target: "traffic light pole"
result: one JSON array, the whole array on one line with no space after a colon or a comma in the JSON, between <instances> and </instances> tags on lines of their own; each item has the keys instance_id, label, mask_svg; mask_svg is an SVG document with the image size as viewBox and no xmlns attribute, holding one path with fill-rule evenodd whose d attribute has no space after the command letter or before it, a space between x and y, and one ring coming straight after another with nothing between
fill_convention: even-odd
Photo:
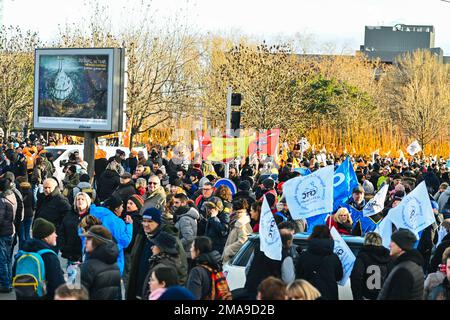
<instances>
[{"instance_id":1,"label":"traffic light pole","mask_svg":"<svg viewBox=\"0 0 450 320\"><path fill-rule=\"evenodd\" d=\"M232 93L232 89L233 88L229 87L227 89L227 100L226 119L226 135L229 135L231 130L231 107ZM229 178L229 171L230 167L229 163L226 163L225 172L225 178Z\"/></svg>"}]
</instances>

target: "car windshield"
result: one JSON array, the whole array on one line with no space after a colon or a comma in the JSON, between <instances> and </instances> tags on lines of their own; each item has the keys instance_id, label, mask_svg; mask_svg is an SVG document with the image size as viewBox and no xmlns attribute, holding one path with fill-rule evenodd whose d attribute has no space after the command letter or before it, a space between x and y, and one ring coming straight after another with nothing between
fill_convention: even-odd
<instances>
[{"instance_id":1,"label":"car windshield","mask_svg":"<svg viewBox=\"0 0 450 320\"><path fill-rule=\"evenodd\" d=\"M51 149L46 149L46 153L47 152L51 154L52 154L54 160L56 160L60 155L66 151L66 149L53 148Z\"/></svg>"}]
</instances>

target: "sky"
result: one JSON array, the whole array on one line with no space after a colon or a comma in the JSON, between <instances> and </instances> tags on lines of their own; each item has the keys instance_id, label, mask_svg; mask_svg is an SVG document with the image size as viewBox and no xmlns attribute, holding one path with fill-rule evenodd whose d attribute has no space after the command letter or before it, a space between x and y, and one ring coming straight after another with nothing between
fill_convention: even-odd
<instances>
[{"instance_id":1,"label":"sky","mask_svg":"<svg viewBox=\"0 0 450 320\"><path fill-rule=\"evenodd\" d=\"M439 0L278 0L228 0L224 1L208 0L99 0L100 3L108 3L111 11L112 23L117 26L133 21L134 17L125 13L128 6L142 2L151 3L151 9L156 19L170 18L181 11L186 18L186 23L199 32L241 33L255 38L271 40L300 34L314 40L310 51L317 51L327 43L333 43L334 51L345 50L355 52L364 42L364 27L377 25L392 26L399 23L417 25L433 25L435 29L435 45L442 48L445 55L450 55L450 3ZM44 40L52 39L58 33L58 24L77 23L89 15L87 0L3 0L4 4L3 21L4 25L18 25L23 28L37 31Z\"/></svg>"}]
</instances>

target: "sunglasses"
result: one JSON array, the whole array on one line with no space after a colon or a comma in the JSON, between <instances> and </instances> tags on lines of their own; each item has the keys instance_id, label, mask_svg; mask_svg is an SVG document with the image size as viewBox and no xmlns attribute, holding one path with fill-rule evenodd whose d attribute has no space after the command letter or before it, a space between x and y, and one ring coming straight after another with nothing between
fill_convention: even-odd
<instances>
[{"instance_id":1,"label":"sunglasses","mask_svg":"<svg viewBox=\"0 0 450 320\"><path fill-rule=\"evenodd\" d=\"M158 185L158 183L156 182L150 182L147 184L152 185Z\"/></svg>"}]
</instances>

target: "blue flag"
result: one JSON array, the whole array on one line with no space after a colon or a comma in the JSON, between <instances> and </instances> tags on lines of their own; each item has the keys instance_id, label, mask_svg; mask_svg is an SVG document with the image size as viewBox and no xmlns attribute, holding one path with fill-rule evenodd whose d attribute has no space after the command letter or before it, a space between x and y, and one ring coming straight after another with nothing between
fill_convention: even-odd
<instances>
[{"instance_id":1,"label":"blue flag","mask_svg":"<svg viewBox=\"0 0 450 320\"><path fill-rule=\"evenodd\" d=\"M328 215L330 214L326 213L323 213L325 214L321 214L307 218L306 217L307 227L307 233L312 233L313 229L316 225L322 225L326 224L326 220Z\"/></svg>"},{"instance_id":2,"label":"blue flag","mask_svg":"<svg viewBox=\"0 0 450 320\"><path fill-rule=\"evenodd\" d=\"M334 192L333 211L335 211L341 206L349 200L352 195L353 189L359 185L357 177L352 165L350 161L350 157L347 157L345 161L336 169L334 176Z\"/></svg>"}]
</instances>

